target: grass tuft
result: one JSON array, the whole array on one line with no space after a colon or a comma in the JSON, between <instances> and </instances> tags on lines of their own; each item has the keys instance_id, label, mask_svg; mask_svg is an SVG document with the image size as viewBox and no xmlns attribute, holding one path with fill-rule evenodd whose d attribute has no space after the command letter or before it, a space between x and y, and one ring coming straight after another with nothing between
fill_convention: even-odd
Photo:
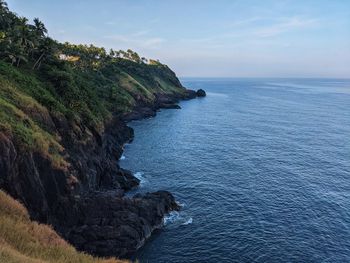
<instances>
[{"instance_id":1,"label":"grass tuft","mask_svg":"<svg viewBox=\"0 0 350 263\"><path fill-rule=\"evenodd\" d=\"M128 261L123 261L112 258L106 259L97 258L77 251L59 236L50 226L36 223L30 220L28 213L24 206L2 191L0 191L0 262L15 263L42 263L46 262L55 263L124 263Z\"/></svg>"}]
</instances>

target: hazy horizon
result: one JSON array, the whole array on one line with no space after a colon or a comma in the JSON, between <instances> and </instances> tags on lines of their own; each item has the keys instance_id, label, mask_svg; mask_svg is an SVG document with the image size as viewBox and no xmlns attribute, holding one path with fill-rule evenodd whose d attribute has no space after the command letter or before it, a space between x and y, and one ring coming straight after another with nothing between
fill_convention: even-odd
<instances>
[{"instance_id":1,"label":"hazy horizon","mask_svg":"<svg viewBox=\"0 0 350 263\"><path fill-rule=\"evenodd\" d=\"M90 44L116 49L131 49L146 57L158 59L174 70L179 77L234 78L248 77L283 78L350 78L350 2L345 0L329 1L324 0L294 1L287 0L283 1L234 1L222 0L215 4L211 1L147 1L143 0L131 2L124 0L107 0L98 2L89 0L70 2L66 0L51 2L40 0L7 0L10 9L31 19L38 17L45 23L51 37L62 42L67 41L78 44Z\"/></svg>"}]
</instances>

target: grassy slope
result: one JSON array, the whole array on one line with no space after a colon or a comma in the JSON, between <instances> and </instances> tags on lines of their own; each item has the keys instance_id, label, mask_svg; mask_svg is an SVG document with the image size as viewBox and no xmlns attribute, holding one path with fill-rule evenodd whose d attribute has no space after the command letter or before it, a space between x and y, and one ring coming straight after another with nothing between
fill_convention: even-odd
<instances>
[{"instance_id":1,"label":"grassy slope","mask_svg":"<svg viewBox=\"0 0 350 263\"><path fill-rule=\"evenodd\" d=\"M168 94L185 92L175 75L167 66L161 64L157 65L140 64L123 59L117 59L98 69L80 69L68 62L56 62L52 64L43 66L41 70L32 70L28 68L16 68L0 60L0 131L13 139L18 147L22 147L28 150L37 152L49 159L56 168L66 168L68 164L62 155L63 148L60 142L60 138L50 126L51 120L50 116L63 117L72 123L79 124L99 130L103 130L104 123L114 114L123 114L132 110L137 101L141 100L147 103L152 103L155 99L154 93L164 93Z\"/></svg>"},{"instance_id":2,"label":"grassy slope","mask_svg":"<svg viewBox=\"0 0 350 263\"><path fill-rule=\"evenodd\" d=\"M152 65L140 64L125 60L117 59L99 69L80 69L69 63L57 61L53 64L45 65L39 70L32 70L28 67L16 68L0 60L0 135L4 134L14 142L16 148L20 148L25 151L36 152L49 160L55 168L66 169L69 165L66 160L60 136L57 132L51 118L63 119L70 121L72 129L78 125L103 131L104 125L113 115L130 112L138 101L152 103L155 99L154 93L180 94L185 92L175 75L168 67L160 64ZM122 262L117 260L101 260L78 252L58 236L49 226L30 221L27 211L23 206L4 193L0 191L0 262L36 262Z\"/></svg>"},{"instance_id":3,"label":"grassy slope","mask_svg":"<svg viewBox=\"0 0 350 263\"><path fill-rule=\"evenodd\" d=\"M59 143L59 139L55 134L51 134L46 128L43 120L48 119L49 111L35 99L33 93L38 93L37 97L43 97L48 96L48 104L55 102L54 98L50 97L40 84L34 78L21 74L4 63L0 63L0 130L14 139L16 143L19 147L24 147L30 150L34 150L38 151L44 156L51 160L53 164L58 167L62 167L66 166L64 159L59 155L63 148ZM64 105L58 105L63 108Z\"/></svg>"},{"instance_id":4,"label":"grassy slope","mask_svg":"<svg viewBox=\"0 0 350 263\"><path fill-rule=\"evenodd\" d=\"M78 252L71 246L58 236L58 234L49 226L30 221L28 213L24 206L0 190L0 262L15 263L42 263L47 262L56 263L60 262L71 263L80 262L93 263L118 263L127 262L114 259L100 259Z\"/></svg>"},{"instance_id":5,"label":"grassy slope","mask_svg":"<svg viewBox=\"0 0 350 263\"><path fill-rule=\"evenodd\" d=\"M29 68L16 68L0 60L0 135L4 134L13 141L16 147L26 151L37 152L49 160L55 168L67 169L68 164L63 153L64 149L59 135L54 127L51 117L64 118L74 126L78 124L98 130L103 130L104 124L114 114L122 114L131 111L138 100L151 103L155 100L154 93L181 94L184 90L173 72L163 65L151 65L141 64L119 59L97 70L81 70L68 63L63 62L56 65L47 65L40 70L33 71ZM28 263L53 262L123 262L114 259L108 260L97 259L78 252L57 235L49 226L30 221L27 211L23 206L0 190L0 262L24 262Z\"/></svg>"}]
</instances>

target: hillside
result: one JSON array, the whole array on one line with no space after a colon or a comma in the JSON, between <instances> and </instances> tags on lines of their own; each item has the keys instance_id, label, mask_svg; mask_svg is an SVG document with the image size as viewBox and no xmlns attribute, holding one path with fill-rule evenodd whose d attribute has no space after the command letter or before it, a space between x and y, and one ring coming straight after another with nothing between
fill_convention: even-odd
<instances>
[{"instance_id":1,"label":"hillside","mask_svg":"<svg viewBox=\"0 0 350 263\"><path fill-rule=\"evenodd\" d=\"M124 196L125 192L139 185L139 181L131 172L120 167L118 161L123 151L123 145L133 139L133 130L126 125L126 121L152 116L161 108L178 108L176 103L181 99L191 99L197 97L196 92L184 88L172 70L158 61L142 58L134 51L115 51L89 45L77 45L66 43L60 43L48 37L44 24L38 19L34 19L32 24L26 19L10 11L4 1L0 2L0 188L24 204L33 220L52 225L57 232L79 250L101 256L115 256L128 257L144 244L155 229L162 227L164 214L179 208L171 194L163 191L128 198Z\"/></svg>"},{"instance_id":2,"label":"hillside","mask_svg":"<svg viewBox=\"0 0 350 263\"><path fill-rule=\"evenodd\" d=\"M21 262L32 263L40 263L49 262L54 263L65 262L76 263L74 262L99 263L121 263L126 261L111 259L100 259L78 252L64 240L49 226L30 221L29 215L25 207L2 191L0 191L0 262L15 263Z\"/></svg>"},{"instance_id":3,"label":"hillside","mask_svg":"<svg viewBox=\"0 0 350 263\"><path fill-rule=\"evenodd\" d=\"M14 139L19 146L29 150L35 150L51 161L56 168L67 168L68 163L62 154L64 148L61 144L60 137L55 130L54 124L49 118L66 119L69 125L73 124L79 126L83 125L99 132L103 131L105 124L109 122L113 116L126 116L139 106L154 107L159 96L178 97L186 96L187 91L183 88L173 72L163 64L154 65L140 64L124 59L118 59L108 63L99 69L89 69L81 70L69 62L57 60L54 65L46 65L40 70L33 70L27 67L18 68L0 60L0 131Z\"/></svg>"}]
</instances>

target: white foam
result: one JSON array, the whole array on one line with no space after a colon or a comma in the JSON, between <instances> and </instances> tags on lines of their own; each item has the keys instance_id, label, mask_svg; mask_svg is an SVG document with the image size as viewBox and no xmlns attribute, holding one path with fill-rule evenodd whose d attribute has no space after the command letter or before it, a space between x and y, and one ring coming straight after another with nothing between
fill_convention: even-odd
<instances>
[{"instance_id":1,"label":"white foam","mask_svg":"<svg viewBox=\"0 0 350 263\"><path fill-rule=\"evenodd\" d=\"M178 226L181 225L188 225L193 223L193 218L191 217L184 217L181 213L176 211L173 211L171 212L163 218L163 222L165 226L172 224L174 224Z\"/></svg>"},{"instance_id":2,"label":"white foam","mask_svg":"<svg viewBox=\"0 0 350 263\"><path fill-rule=\"evenodd\" d=\"M191 216L187 221L182 224L183 225L188 225L193 223L193 220Z\"/></svg>"},{"instance_id":3,"label":"white foam","mask_svg":"<svg viewBox=\"0 0 350 263\"><path fill-rule=\"evenodd\" d=\"M122 155L119 160L125 160L127 158L123 155Z\"/></svg>"},{"instance_id":4,"label":"white foam","mask_svg":"<svg viewBox=\"0 0 350 263\"><path fill-rule=\"evenodd\" d=\"M173 211L171 212L163 218L163 221L164 225L169 225L167 224L174 223L176 221L177 221L181 218L179 212L175 211Z\"/></svg>"},{"instance_id":5,"label":"white foam","mask_svg":"<svg viewBox=\"0 0 350 263\"><path fill-rule=\"evenodd\" d=\"M178 201L176 201L177 205L183 208L184 206L185 208L185 203L182 203Z\"/></svg>"},{"instance_id":6,"label":"white foam","mask_svg":"<svg viewBox=\"0 0 350 263\"><path fill-rule=\"evenodd\" d=\"M133 174L135 175L134 176L141 181L140 182L141 185L147 182L147 179L144 177L144 173L142 172L137 172Z\"/></svg>"}]
</instances>

